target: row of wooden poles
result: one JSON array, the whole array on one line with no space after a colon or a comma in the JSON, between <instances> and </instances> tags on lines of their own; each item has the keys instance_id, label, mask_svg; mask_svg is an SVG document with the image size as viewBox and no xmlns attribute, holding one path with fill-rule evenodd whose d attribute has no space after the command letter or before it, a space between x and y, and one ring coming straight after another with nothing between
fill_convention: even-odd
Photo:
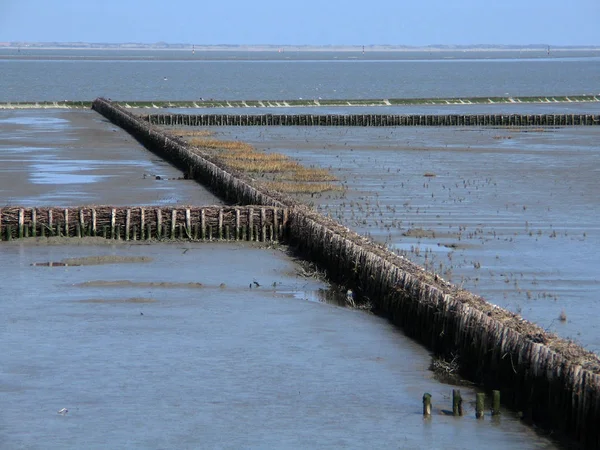
<instances>
[{"instance_id":1,"label":"row of wooden poles","mask_svg":"<svg viewBox=\"0 0 600 450\"><path fill-rule=\"evenodd\" d=\"M289 217L287 209L262 206L210 207L131 207L89 206L70 208L38 208L8 207L0 208L0 240L10 240L18 238L55 236L62 237L75 237L100 236L110 239L133 240L162 239L209 240L279 241L283 238Z\"/></svg>"},{"instance_id":2,"label":"row of wooden poles","mask_svg":"<svg viewBox=\"0 0 600 450\"><path fill-rule=\"evenodd\" d=\"M173 126L362 126L366 127L405 126L496 126L500 127L513 126L579 126L600 125L600 115L582 114L494 114L461 115L457 114L431 115L412 114L408 115L360 114L337 115L333 114L285 114L281 115L267 114L252 115L244 114L152 114L145 117L151 124Z\"/></svg>"},{"instance_id":3,"label":"row of wooden poles","mask_svg":"<svg viewBox=\"0 0 600 450\"><path fill-rule=\"evenodd\" d=\"M526 419L580 442L584 447L600 448L600 366L600 358L575 344L560 338L510 312L490 304L480 297L453 286L431 273L353 231L282 194L259 189L253 180L243 174L233 172L219 160L194 152L184 139L173 137L132 113L103 99L95 99L93 108L114 123L130 133L147 148L185 171L192 172L195 179L207 186L231 203L261 205L288 209L289 222L286 231L286 241L325 270L331 279L345 284L355 292L357 302L368 297L378 311L404 330L406 334L425 344L438 356L458 355L462 375L490 389L501 389L506 404L524 413Z\"/></svg>"},{"instance_id":4,"label":"row of wooden poles","mask_svg":"<svg viewBox=\"0 0 600 450\"><path fill-rule=\"evenodd\" d=\"M453 389L452 396L452 415L457 416L463 416L463 399L459 389ZM476 418L481 419L485 416L485 403L486 393L476 393L476 403L475 414ZM492 390L492 399L491 412L492 416L496 416L500 415L500 390ZM428 393L425 393L422 398L423 404L423 417L429 417L432 415L432 395Z\"/></svg>"}]
</instances>

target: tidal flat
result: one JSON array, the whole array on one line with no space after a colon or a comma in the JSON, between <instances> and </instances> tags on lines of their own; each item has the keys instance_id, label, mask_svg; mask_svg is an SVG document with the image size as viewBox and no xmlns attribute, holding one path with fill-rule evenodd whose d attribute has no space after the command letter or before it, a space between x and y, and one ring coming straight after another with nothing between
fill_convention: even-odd
<instances>
[{"instance_id":1,"label":"tidal flat","mask_svg":"<svg viewBox=\"0 0 600 450\"><path fill-rule=\"evenodd\" d=\"M440 275L444 279L481 295L489 301L517 313L548 330L580 343L586 349L600 353L600 339L594 324L600 312L600 281L597 276L600 258L596 250L600 245L600 203L597 196L600 153L597 144L600 132L597 127L543 128L418 128L280 127L226 128L212 128L218 139L246 141L265 151L281 153L305 165L326 168L337 177L344 191L300 197L306 202L361 234L367 235Z\"/></svg>"}]
</instances>

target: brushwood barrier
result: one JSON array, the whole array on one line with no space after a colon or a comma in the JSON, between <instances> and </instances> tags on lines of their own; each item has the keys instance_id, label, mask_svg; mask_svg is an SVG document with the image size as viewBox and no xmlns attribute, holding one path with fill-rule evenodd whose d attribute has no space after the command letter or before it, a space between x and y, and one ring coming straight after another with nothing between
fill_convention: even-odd
<instances>
[{"instance_id":1,"label":"brushwood barrier","mask_svg":"<svg viewBox=\"0 0 600 450\"><path fill-rule=\"evenodd\" d=\"M151 151L176 165L232 203L261 205L288 209L286 241L327 271L328 276L353 288L360 298L369 298L377 310L437 354L443 356L458 355L462 374L491 390L502 390L502 397L508 406L523 412L525 419L571 438L588 448L600 448L600 358L570 341L558 337L510 312L489 303L482 298L459 288L334 221L280 193L268 191L258 182L229 168L222 162L192 146L182 139L173 137L127 110L104 99L96 99L92 108L128 132Z\"/></svg>"},{"instance_id":2,"label":"brushwood barrier","mask_svg":"<svg viewBox=\"0 0 600 450\"><path fill-rule=\"evenodd\" d=\"M334 126L367 127L432 126L436 127L445 126L511 127L516 126L535 126L539 127L554 126L583 126L600 125L600 115L586 114L457 114L435 115L412 114L404 115L374 114L262 114L255 115L244 114L153 114L143 117L152 124L156 125L179 126Z\"/></svg>"},{"instance_id":3,"label":"brushwood barrier","mask_svg":"<svg viewBox=\"0 0 600 450\"><path fill-rule=\"evenodd\" d=\"M38 208L16 207L0 207L0 240L8 240L31 237L78 237L99 236L109 239L116 239L130 241L156 239L215 240L258 241L262 242L282 240L287 226L287 209L261 206L246 206L224 207L217 206L199 207L154 207L150 206L134 207L95 206L69 208L50 207Z\"/></svg>"}]
</instances>

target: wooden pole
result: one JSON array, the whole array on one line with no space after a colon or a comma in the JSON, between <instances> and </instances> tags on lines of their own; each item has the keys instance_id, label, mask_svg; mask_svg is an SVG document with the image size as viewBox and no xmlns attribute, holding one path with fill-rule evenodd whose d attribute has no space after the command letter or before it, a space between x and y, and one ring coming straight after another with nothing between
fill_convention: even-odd
<instances>
[{"instance_id":1,"label":"wooden pole","mask_svg":"<svg viewBox=\"0 0 600 450\"><path fill-rule=\"evenodd\" d=\"M476 396L476 418L481 419L484 417L485 393L477 393Z\"/></svg>"},{"instance_id":2,"label":"wooden pole","mask_svg":"<svg viewBox=\"0 0 600 450\"><path fill-rule=\"evenodd\" d=\"M93 210L92 208L92 235L95 236L97 235L97 215L95 207Z\"/></svg>"},{"instance_id":3,"label":"wooden pole","mask_svg":"<svg viewBox=\"0 0 600 450\"><path fill-rule=\"evenodd\" d=\"M126 221L125 228L126 226L125 233L125 240L128 241L130 240L130 236L131 216L131 209L127 209L126 214Z\"/></svg>"},{"instance_id":4,"label":"wooden pole","mask_svg":"<svg viewBox=\"0 0 600 450\"><path fill-rule=\"evenodd\" d=\"M206 221L205 210L203 207L201 210L201 239L204 240L206 239Z\"/></svg>"},{"instance_id":5,"label":"wooden pole","mask_svg":"<svg viewBox=\"0 0 600 450\"><path fill-rule=\"evenodd\" d=\"M162 234L162 212L159 207L157 210L156 208L157 224L157 228L156 235L157 239L160 239Z\"/></svg>"},{"instance_id":6,"label":"wooden pole","mask_svg":"<svg viewBox=\"0 0 600 450\"><path fill-rule=\"evenodd\" d=\"M266 212L264 207L262 207L261 210L261 216L260 218L261 222L260 227L261 225L261 241L264 242L266 241Z\"/></svg>"},{"instance_id":7,"label":"wooden pole","mask_svg":"<svg viewBox=\"0 0 600 450\"><path fill-rule=\"evenodd\" d=\"M111 209L111 218L110 233L111 239L115 239L115 234L116 214L116 209L112 208L114 209Z\"/></svg>"},{"instance_id":8,"label":"wooden pole","mask_svg":"<svg viewBox=\"0 0 600 450\"><path fill-rule=\"evenodd\" d=\"M239 208L236 208L235 211L235 239L236 241L240 239L240 212Z\"/></svg>"},{"instance_id":9,"label":"wooden pole","mask_svg":"<svg viewBox=\"0 0 600 450\"><path fill-rule=\"evenodd\" d=\"M500 415L500 391L498 390L493 390L492 409L492 416L495 416Z\"/></svg>"},{"instance_id":10,"label":"wooden pole","mask_svg":"<svg viewBox=\"0 0 600 450\"><path fill-rule=\"evenodd\" d=\"M140 240L149 239L150 237L149 235L145 237L144 235L145 227L146 229L145 222L145 210L144 208L140 208Z\"/></svg>"},{"instance_id":11,"label":"wooden pole","mask_svg":"<svg viewBox=\"0 0 600 450\"><path fill-rule=\"evenodd\" d=\"M463 414L462 403L462 399L460 391L461 390L455 389L453 391L452 401L453 403L453 415L456 416L462 416Z\"/></svg>"},{"instance_id":12,"label":"wooden pole","mask_svg":"<svg viewBox=\"0 0 600 450\"><path fill-rule=\"evenodd\" d=\"M177 214L177 210L175 209L172 210L171 219L171 239L175 239L176 238L176 234Z\"/></svg>"},{"instance_id":13,"label":"wooden pole","mask_svg":"<svg viewBox=\"0 0 600 450\"><path fill-rule=\"evenodd\" d=\"M218 220L218 231L219 239L222 240L223 238L223 209L221 208L219 209Z\"/></svg>"},{"instance_id":14,"label":"wooden pole","mask_svg":"<svg viewBox=\"0 0 600 450\"><path fill-rule=\"evenodd\" d=\"M191 218L191 213L189 208L187 208L185 212L185 224L186 234L188 239L192 239L192 235Z\"/></svg>"},{"instance_id":15,"label":"wooden pole","mask_svg":"<svg viewBox=\"0 0 600 450\"><path fill-rule=\"evenodd\" d=\"M69 213L68 209L64 209L64 228L65 234L63 234L67 237L69 237Z\"/></svg>"},{"instance_id":16,"label":"wooden pole","mask_svg":"<svg viewBox=\"0 0 600 450\"><path fill-rule=\"evenodd\" d=\"M23 238L24 229L24 209L20 207L18 215L18 236L19 238Z\"/></svg>"},{"instance_id":17,"label":"wooden pole","mask_svg":"<svg viewBox=\"0 0 600 450\"><path fill-rule=\"evenodd\" d=\"M32 235L34 238L37 234L37 210L34 208L33 207L31 211L32 221Z\"/></svg>"},{"instance_id":18,"label":"wooden pole","mask_svg":"<svg viewBox=\"0 0 600 450\"><path fill-rule=\"evenodd\" d=\"M427 417L431 416L431 409L432 411L431 402L431 394L427 393L425 393L422 398L423 404L423 417Z\"/></svg>"}]
</instances>

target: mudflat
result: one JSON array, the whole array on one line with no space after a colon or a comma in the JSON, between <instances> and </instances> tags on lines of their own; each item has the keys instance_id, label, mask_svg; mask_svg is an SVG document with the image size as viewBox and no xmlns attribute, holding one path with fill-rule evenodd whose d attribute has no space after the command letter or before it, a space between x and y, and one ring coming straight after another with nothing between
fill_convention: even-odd
<instances>
[{"instance_id":1,"label":"mudflat","mask_svg":"<svg viewBox=\"0 0 600 450\"><path fill-rule=\"evenodd\" d=\"M91 110L13 110L0 110L0 194L2 204L30 206L75 206L87 204L98 204L122 206L181 204L194 205L216 205L224 203L197 183L183 179L183 173L147 150L126 133L119 129Z\"/></svg>"}]
</instances>

